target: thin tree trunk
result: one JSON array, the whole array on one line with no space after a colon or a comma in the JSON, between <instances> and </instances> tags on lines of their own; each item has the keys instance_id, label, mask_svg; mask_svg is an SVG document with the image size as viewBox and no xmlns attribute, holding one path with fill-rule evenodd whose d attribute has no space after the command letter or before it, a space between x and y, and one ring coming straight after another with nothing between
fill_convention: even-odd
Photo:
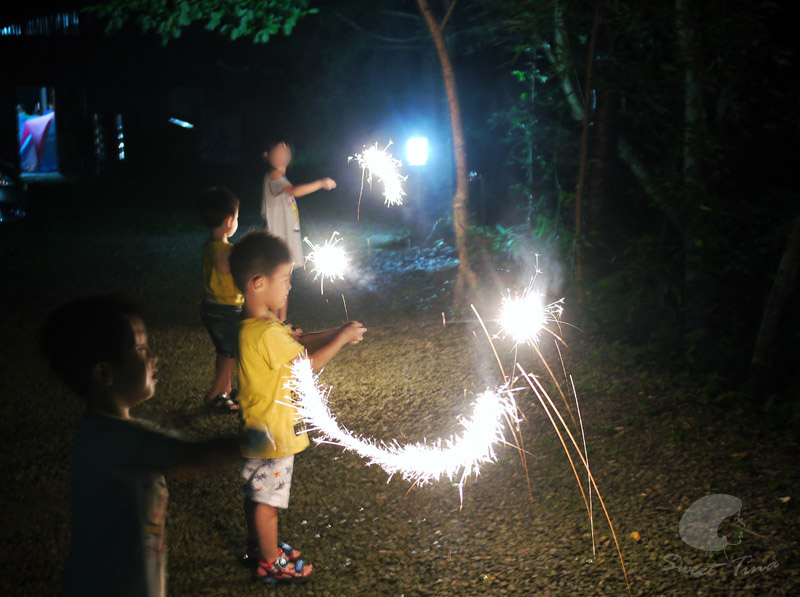
<instances>
[{"instance_id":1,"label":"thin tree trunk","mask_svg":"<svg viewBox=\"0 0 800 597\"><path fill-rule=\"evenodd\" d=\"M677 49L683 71L684 87L683 91L684 103L684 113L682 149L682 181L686 205L694 205L702 200L702 188L697 176L699 143L698 136L703 117L702 108L702 94L697 74L697 67L700 61L697 45L697 29L689 13L689 0L675 0ZM697 231L703 230L702 211L689 209L683 225L684 237L684 325L687 332L703 329L706 325L705 314L708 308L703 304L706 300L701 287L703 282L702 267L703 256L700 247L695 238Z\"/></svg>"},{"instance_id":2,"label":"thin tree trunk","mask_svg":"<svg viewBox=\"0 0 800 597\"><path fill-rule=\"evenodd\" d=\"M580 149L580 160L579 173L575 201L575 256L576 278L579 284L583 277L583 261L582 250L583 234L582 221L583 217L582 208L588 160L589 127L591 115L591 102L592 72L599 20L599 2L596 2L593 23L589 42L584 90L584 97L582 131Z\"/></svg>"},{"instance_id":3,"label":"thin tree trunk","mask_svg":"<svg viewBox=\"0 0 800 597\"><path fill-rule=\"evenodd\" d=\"M452 0L445 16L441 22L437 21L430 7L428 0L416 0L432 36L442 70L443 79L447 96L450 115L454 157L456 168L456 189L452 200L453 218L456 246L460 262L455 294L456 302L464 302L469 292L477 286L477 277L471 265L466 242L466 233L469 227L468 200L468 175L466 145L455 76L450 55L444 38L443 29L457 1Z\"/></svg>"},{"instance_id":4,"label":"thin tree trunk","mask_svg":"<svg viewBox=\"0 0 800 597\"><path fill-rule=\"evenodd\" d=\"M800 266L800 215L798 215L793 224L765 306L760 327L751 362L751 381L758 386L768 380L771 369L771 358L774 352L777 337L782 316L788 304L789 299L794 288L798 270Z\"/></svg>"},{"instance_id":5,"label":"thin tree trunk","mask_svg":"<svg viewBox=\"0 0 800 597\"><path fill-rule=\"evenodd\" d=\"M563 9L561 0L554 0L553 6L554 10L554 40L555 54L547 44L543 45L545 53L551 63L558 65L559 80L573 118L577 121L581 121L583 117L583 107L581 103L581 95L575 88L572 78L572 62L569 58L569 52L566 39L566 29L563 16Z\"/></svg>"},{"instance_id":6,"label":"thin tree trunk","mask_svg":"<svg viewBox=\"0 0 800 597\"><path fill-rule=\"evenodd\" d=\"M534 182L534 157L535 153L534 140L532 132L532 127L526 127L526 134L528 135L527 144L527 167L526 176L527 188L526 188L528 204L527 215L527 223L529 227L532 225L534 210L534 194L533 190ZM529 118L533 121L535 92L536 66L536 49L532 49L532 55L529 68L530 76L528 96Z\"/></svg>"},{"instance_id":7,"label":"thin tree trunk","mask_svg":"<svg viewBox=\"0 0 800 597\"><path fill-rule=\"evenodd\" d=\"M610 223L605 216L608 200L608 190L613 183L614 163L613 158L616 147L615 133L616 129L614 125L617 108L617 96L613 92L601 91L597 95L597 107L594 120L594 137L591 143L589 177L586 188L588 197L588 225L585 234L592 246L602 249L606 244L606 240L610 238L607 227ZM599 264L601 260L597 259L591 262Z\"/></svg>"},{"instance_id":8,"label":"thin tree trunk","mask_svg":"<svg viewBox=\"0 0 800 597\"><path fill-rule=\"evenodd\" d=\"M690 191L694 191L694 184L696 176L697 155L697 136L701 113L701 92L695 68L695 29L692 25L688 12L688 0L676 0L675 4L676 12L676 28L679 53L684 72L684 124L683 147L683 166L684 182Z\"/></svg>"}]
</instances>

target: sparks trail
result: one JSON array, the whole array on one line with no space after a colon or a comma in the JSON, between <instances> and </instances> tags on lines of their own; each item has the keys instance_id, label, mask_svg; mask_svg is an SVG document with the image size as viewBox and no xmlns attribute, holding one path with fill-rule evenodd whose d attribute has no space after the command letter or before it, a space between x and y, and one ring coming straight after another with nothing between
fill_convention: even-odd
<instances>
[{"instance_id":1,"label":"sparks trail","mask_svg":"<svg viewBox=\"0 0 800 597\"><path fill-rule=\"evenodd\" d=\"M505 384L492 391L488 390L477 396L472 406L472 416L459 419L464 431L445 439L403 445L395 440L387 443L363 438L340 425L329 408L328 399L332 388L322 389L308 359L303 357L292 364L292 375L287 386L298 396L294 406L300 419L311 429L320 433L321 437L314 440L318 443L329 443L356 452L367 460L369 465L377 464L391 476L399 475L419 486L445 478L455 481L462 496L463 485L471 474L478 474L480 465L495 460L494 444L504 441L503 430L506 420L515 421L516 405L512 392Z\"/></svg>"},{"instance_id":2,"label":"sparks trail","mask_svg":"<svg viewBox=\"0 0 800 597\"><path fill-rule=\"evenodd\" d=\"M589 466L588 462L569 428L547 392L539 381L534 375L526 373L519 363L517 366L523 377L530 386L545 412L561 442L576 478L590 518L592 517L592 510L568 447L559 428L554 419L553 414L555 414L569 438L581 462L586 470L590 485L594 489L602 508L612 534L629 595L632 594L630 584L620 546L612 521L604 500Z\"/></svg>"}]
</instances>

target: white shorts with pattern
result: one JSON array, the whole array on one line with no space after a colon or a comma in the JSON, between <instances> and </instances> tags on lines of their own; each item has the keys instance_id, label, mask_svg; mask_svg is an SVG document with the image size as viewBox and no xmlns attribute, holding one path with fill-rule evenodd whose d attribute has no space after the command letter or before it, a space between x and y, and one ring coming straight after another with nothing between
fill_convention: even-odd
<instances>
[{"instance_id":1,"label":"white shorts with pattern","mask_svg":"<svg viewBox=\"0 0 800 597\"><path fill-rule=\"evenodd\" d=\"M288 509L294 454L276 459L246 459L242 469L242 476L244 480L242 487L243 492L247 498L255 502L263 503L276 508Z\"/></svg>"}]
</instances>

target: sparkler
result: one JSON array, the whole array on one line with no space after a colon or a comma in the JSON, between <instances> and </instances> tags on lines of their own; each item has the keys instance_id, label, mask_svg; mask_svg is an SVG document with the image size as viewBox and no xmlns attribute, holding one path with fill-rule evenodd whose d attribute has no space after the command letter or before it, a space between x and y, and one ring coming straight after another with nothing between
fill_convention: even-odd
<instances>
[{"instance_id":1,"label":"sparkler","mask_svg":"<svg viewBox=\"0 0 800 597\"><path fill-rule=\"evenodd\" d=\"M563 312L563 298L549 304L544 304L544 295L533 289L533 280L523 292L512 295L510 291L502 297L500 314L498 322L501 328L501 337L511 336L516 345L524 344L533 345L538 343L540 335L548 323L560 323L560 317Z\"/></svg>"},{"instance_id":2,"label":"sparkler","mask_svg":"<svg viewBox=\"0 0 800 597\"><path fill-rule=\"evenodd\" d=\"M313 249L306 257L304 262L313 264L314 281L321 277L321 294L324 294L324 282L326 278L332 281L344 278L344 273L347 267L348 263L347 255L344 247L340 246L341 239L338 232L334 232L329 239L322 246L313 244L307 237L303 240Z\"/></svg>"},{"instance_id":3,"label":"sparkler","mask_svg":"<svg viewBox=\"0 0 800 597\"><path fill-rule=\"evenodd\" d=\"M408 178L400 174L399 169L403 162L393 157L387 151L388 147L392 144L391 139L384 149L379 149L377 142L372 146L365 147L364 151L349 157L348 161L355 160L362 169L362 193L365 177L371 188L374 174L384 186L383 195L386 206L402 205L403 198L406 194L402 187L402 183ZM359 219L360 213L361 192L359 198Z\"/></svg>"},{"instance_id":4,"label":"sparkler","mask_svg":"<svg viewBox=\"0 0 800 597\"><path fill-rule=\"evenodd\" d=\"M511 390L505 385L493 391L488 390L477 397L473 404L471 418L461 417L462 432L446 439L402 445L393 439L389 444L358 436L339 424L327 404L331 389L322 389L308 359L302 358L292 363L292 375L286 386L298 396L294 405L299 420L304 421L308 427L319 432L322 437L314 439L318 443L329 443L356 452L367 460L369 465L380 465L391 477L399 473L405 480L421 485L444 478L455 481L461 492L465 482L470 475L479 473L480 464L495 461L494 445L499 442L505 443L503 431L505 421L516 422L516 404Z\"/></svg>"}]
</instances>

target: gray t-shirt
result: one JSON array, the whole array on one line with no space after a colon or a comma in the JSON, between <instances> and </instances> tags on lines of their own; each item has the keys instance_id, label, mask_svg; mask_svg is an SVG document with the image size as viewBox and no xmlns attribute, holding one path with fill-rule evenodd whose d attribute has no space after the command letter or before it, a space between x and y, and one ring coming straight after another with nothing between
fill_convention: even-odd
<instances>
[{"instance_id":1,"label":"gray t-shirt","mask_svg":"<svg viewBox=\"0 0 800 597\"><path fill-rule=\"evenodd\" d=\"M77 596L164 597L166 593L166 555L165 526L168 494L164 472L185 460L190 443L166 434L143 422L103 416L85 415L78 425L73 449L72 482L72 538L64 579L64 595Z\"/></svg>"},{"instance_id":2,"label":"gray t-shirt","mask_svg":"<svg viewBox=\"0 0 800 597\"><path fill-rule=\"evenodd\" d=\"M284 175L272 180L268 173L265 178L262 208L262 215L268 231L274 235L286 241L295 268L302 267L304 263L303 246L300 228L299 214L295 198L282 190L290 183Z\"/></svg>"}]
</instances>

